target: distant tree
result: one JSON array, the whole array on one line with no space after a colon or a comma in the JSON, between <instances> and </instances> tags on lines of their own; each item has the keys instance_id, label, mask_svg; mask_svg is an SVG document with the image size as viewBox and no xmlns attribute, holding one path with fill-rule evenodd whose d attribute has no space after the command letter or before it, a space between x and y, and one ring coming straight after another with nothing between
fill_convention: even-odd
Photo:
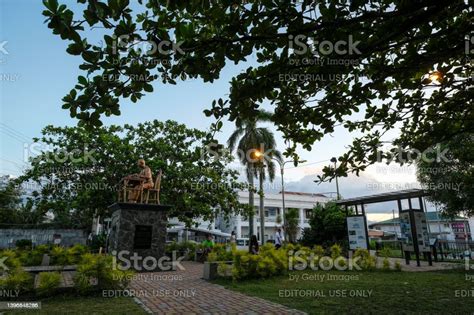
<instances>
[{"instance_id":1,"label":"distant tree","mask_svg":"<svg viewBox=\"0 0 474 315\"><path fill-rule=\"evenodd\" d=\"M289 208L285 213L284 230L289 242L291 243L295 243L296 241L299 228L299 210L295 208Z\"/></svg>"},{"instance_id":2,"label":"distant tree","mask_svg":"<svg viewBox=\"0 0 474 315\"><path fill-rule=\"evenodd\" d=\"M305 228L303 234L302 243L306 245L311 246L316 244L321 245L321 244L334 243L339 241L343 241L347 239L346 226L346 214L345 209L337 205L333 202L329 202L323 205L319 203L312 209L310 220L309 223L311 228Z\"/></svg>"},{"instance_id":3,"label":"distant tree","mask_svg":"<svg viewBox=\"0 0 474 315\"><path fill-rule=\"evenodd\" d=\"M22 188L17 184L16 180L13 180L0 189L0 226L5 227L20 227L27 224L33 225L42 223L45 217L45 214L35 207L33 205L34 196L25 201L21 200Z\"/></svg>"},{"instance_id":4,"label":"distant tree","mask_svg":"<svg viewBox=\"0 0 474 315\"><path fill-rule=\"evenodd\" d=\"M81 127L57 127L49 126L44 129L42 139L35 139L37 144L42 143L45 148L39 155L31 160L31 167L21 178L26 181L32 180L41 184L40 198L35 205L44 211L50 211L54 213L56 221L72 226L89 228L93 217L97 215L104 216L110 215L107 207L116 201L118 184L125 175L139 172L136 165L138 158L144 158L152 170L154 178L160 168L163 172L160 203L172 206L169 216L174 216L191 225L196 217L212 221L218 213L228 215L241 209L236 192L241 186L237 181L237 172L226 168L228 157L214 155L207 142L210 136L207 132L189 128L173 121L160 122L156 120L135 125L100 127L92 131Z\"/></svg>"},{"instance_id":5,"label":"distant tree","mask_svg":"<svg viewBox=\"0 0 474 315\"><path fill-rule=\"evenodd\" d=\"M431 150L428 154L419 157L417 164L417 176L423 188L427 190L430 194L428 199L438 204L442 212L448 216L455 216L463 212L469 216L474 215L474 134L464 134L456 137L450 141L438 145Z\"/></svg>"}]
</instances>

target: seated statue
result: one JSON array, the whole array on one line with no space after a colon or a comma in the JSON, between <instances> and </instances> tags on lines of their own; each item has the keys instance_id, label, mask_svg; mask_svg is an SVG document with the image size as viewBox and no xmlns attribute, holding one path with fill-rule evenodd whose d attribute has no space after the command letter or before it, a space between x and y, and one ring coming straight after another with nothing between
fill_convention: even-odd
<instances>
[{"instance_id":1,"label":"seated statue","mask_svg":"<svg viewBox=\"0 0 474 315\"><path fill-rule=\"evenodd\" d=\"M154 186L153 182L152 173L151 169L147 166L144 159L138 159L138 167L142 169L139 174L134 174L127 176L127 179L132 180L136 180L140 181L140 184L134 186L132 191L130 192L128 200L130 202L137 202L143 189L150 189Z\"/></svg>"}]
</instances>

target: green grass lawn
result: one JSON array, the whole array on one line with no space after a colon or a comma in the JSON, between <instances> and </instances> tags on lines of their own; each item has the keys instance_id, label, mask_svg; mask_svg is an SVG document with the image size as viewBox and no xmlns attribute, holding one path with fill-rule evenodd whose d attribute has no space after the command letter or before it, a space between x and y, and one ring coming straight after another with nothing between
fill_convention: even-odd
<instances>
[{"instance_id":1,"label":"green grass lawn","mask_svg":"<svg viewBox=\"0 0 474 315\"><path fill-rule=\"evenodd\" d=\"M26 310L6 311L5 314L49 314L98 314L147 314L140 306L136 304L132 298L128 297L109 298L92 296L93 297L76 297L69 295L64 295L60 296L56 296L48 299L42 300L41 310Z\"/></svg>"},{"instance_id":2,"label":"green grass lawn","mask_svg":"<svg viewBox=\"0 0 474 315\"><path fill-rule=\"evenodd\" d=\"M434 272L390 272L376 271L372 272L324 271L308 271L295 272L282 276L264 280L250 280L232 283L232 280L220 279L214 281L228 288L245 294L262 298L313 314L462 314L474 314L474 282L466 280L464 272L458 271ZM348 281L340 279L334 280L328 280L329 275L354 277ZM467 297L456 297L456 290L464 290L459 292L471 294ZM302 279L303 275L315 277L311 279ZM360 296L350 296L356 294Z\"/></svg>"}]
</instances>

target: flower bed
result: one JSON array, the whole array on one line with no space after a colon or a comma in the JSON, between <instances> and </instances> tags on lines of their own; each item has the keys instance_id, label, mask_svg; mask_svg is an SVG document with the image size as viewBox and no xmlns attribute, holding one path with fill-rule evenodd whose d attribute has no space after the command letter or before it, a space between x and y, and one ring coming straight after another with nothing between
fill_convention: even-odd
<instances>
[{"instance_id":1,"label":"flower bed","mask_svg":"<svg viewBox=\"0 0 474 315\"><path fill-rule=\"evenodd\" d=\"M266 244L261 246L258 254L252 254L247 251L230 248L227 246L217 246L208 254L208 264L204 267L215 269L217 264L217 274L221 277L230 277L234 280L266 278L286 274L292 270L317 269L328 270L334 269L343 271L352 269L370 271L376 270L376 257L370 255L368 251L360 249L356 251L348 257L343 256L341 247L337 244L325 249L320 246L315 246L311 248L299 245L289 244L277 249L271 244ZM388 262L383 264L383 270L393 270ZM206 273L213 275L212 269ZM400 270L395 265L394 270Z\"/></svg>"},{"instance_id":2,"label":"flower bed","mask_svg":"<svg viewBox=\"0 0 474 315\"><path fill-rule=\"evenodd\" d=\"M58 293L58 287L64 287L62 280L62 273L65 266L70 267L72 264L76 266L73 279L73 291L80 294L87 294L104 289L117 289L124 288L128 285L128 281L131 277L131 271L123 271L115 267L112 255L92 254L87 252L87 248L81 245L77 245L70 248L65 248L57 246L44 246L39 246L32 250L21 249L0 251L0 257L7 257L4 261L6 268L5 270L0 270L0 290L14 290L24 296L29 296L33 295L42 296L49 296ZM51 255L51 261L56 266L37 266L37 268L30 267L35 263L42 260L44 255ZM31 270L38 273L35 277L25 270Z\"/></svg>"}]
</instances>

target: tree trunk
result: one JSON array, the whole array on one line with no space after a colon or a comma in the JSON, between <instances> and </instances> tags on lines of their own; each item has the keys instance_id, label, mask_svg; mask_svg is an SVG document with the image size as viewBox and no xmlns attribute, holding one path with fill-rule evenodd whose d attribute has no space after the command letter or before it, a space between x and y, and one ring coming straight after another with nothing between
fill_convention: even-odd
<instances>
[{"instance_id":1,"label":"tree trunk","mask_svg":"<svg viewBox=\"0 0 474 315\"><path fill-rule=\"evenodd\" d=\"M250 163L249 167L249 171L250 175L248 181L249 179L249 206L251 207L251 211L248 218L249 220L249 231L248 235L249 241L249 252L251 252L251 248L250 241L252 237L253 234L254 236L254 209L255 211L254 204L254 186L253 167L251 163Z\"/></svg>"},{"instance_id":2,"label":"tree trunk","mask_svg":"<svg viewBox=\"0 0 474 315\"><path fill-rule=\"evenodd\" d=\"M259 174L259 188L260 208L260 235L261 245L264 245L265 229L265 224L264 219L265 221L264 201L263 182L263 168L261 168Z\"/></svg>"}]
</instances>

